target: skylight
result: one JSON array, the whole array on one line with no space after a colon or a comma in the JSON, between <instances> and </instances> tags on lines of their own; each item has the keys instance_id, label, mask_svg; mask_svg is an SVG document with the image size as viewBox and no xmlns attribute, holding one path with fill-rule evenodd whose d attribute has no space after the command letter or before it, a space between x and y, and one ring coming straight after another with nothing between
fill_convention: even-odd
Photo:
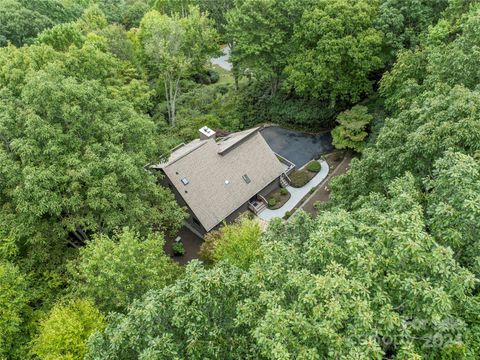
<instances>
[{"instance_id":1,"label":"skylight","mask_svg":"<svg viewBox=\"0 0 480 360\"><path fill-rule=\"evenodd\" d=\"M245 181L248 185L251 181L247 174L244 174L242 177L244 181Z\"/></svg>"},{"instance_id":2,"label":"skylight","mask_svg":"<svg viewBox=\"0 0 480 360\"><path fill-rule=\"evenodd\" d=\"M181 179L181 182L184 184L182 185L186 185L189 184L189 180L188 179L184 177L184 178Z\"/></svg>"}]
</instances>

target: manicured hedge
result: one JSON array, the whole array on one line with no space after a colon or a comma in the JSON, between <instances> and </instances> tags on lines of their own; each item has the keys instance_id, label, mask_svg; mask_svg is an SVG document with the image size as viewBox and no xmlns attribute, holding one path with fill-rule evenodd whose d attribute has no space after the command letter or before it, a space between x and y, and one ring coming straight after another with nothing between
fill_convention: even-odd
<instances>
[{"instance_id":1,"label":"manicured hedge","mask_svg":"<svg viewBox=\"0 0 480 360\"><path fill-rule=\"evenodd\" d=\"M307 170L313 172L319 172L321 170L321 166L320 162L316 160L313 160L309 162L306 167Z\"/></svg>"},{"instance_id":2,"label":"manicured hedge","mask_svg":"<svg viewBox=\"0 0 480 360\"><path fill-rule=\"evenodd\" d=\"M302 170L298 171L294 170L289 176L289 177L291 181L291 186L297 188L299 188L305 185L309 182L310 178L309 174L306 170Z\"/></svg>"}]
</instances>

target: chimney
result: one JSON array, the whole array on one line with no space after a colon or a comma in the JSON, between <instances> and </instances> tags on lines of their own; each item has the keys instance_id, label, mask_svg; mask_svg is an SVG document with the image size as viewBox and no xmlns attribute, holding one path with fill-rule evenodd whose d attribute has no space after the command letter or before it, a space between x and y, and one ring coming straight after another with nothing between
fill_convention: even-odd
<instances>
[{"instance_id":1,"label":"chimney","mask_svg":"<svg viewBox=\"0 0 480 360\"><path fill-rule=\"evenodd\" d=\"M212 130L206 126L205 126L200 129L199 128L200 138L202 140L207 140L212 138L214 139L216 134L215 131Z\"/></svg>"}]
</instances>

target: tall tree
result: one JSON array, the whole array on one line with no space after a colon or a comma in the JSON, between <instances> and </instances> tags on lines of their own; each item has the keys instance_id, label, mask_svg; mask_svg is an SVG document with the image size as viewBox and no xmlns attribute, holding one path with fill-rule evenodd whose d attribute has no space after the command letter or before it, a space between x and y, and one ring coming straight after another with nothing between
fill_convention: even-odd
<instances>
[{"instance_id":1,"label":"tall tree","mask_svg":"<svg viewBox=\"0 0 480 360\"><path fill-rule=\"evenodd\" d=\"M38 358L43 360L64 359L79 360L83 359L86 352L88 339L90 335L96 331L101 331L105 326L105 321L103 316L95 307L91 301L79 299L65 303L59 303L51 310L47 317L40 322L40 328L39 333L34 342L32 351Z\"/></svg>"},{"instance_id":2,"label":"tall tree","mask_svg":"<svg viewBox=\"0 0 480 360\"><path fill-rule=\"evenodd\" d=\"M190 8L188 16L181 18L175 14L171 16L163 15L156 11L152 11L146 14L140 23L139 38L142 45L146 64L150 72L150 77L162 83L167 105L169 123L175 126L176 118L176 103L180 88L180 80L203 66L212 54L218 52L217 35L211 25L211 21L196 8Z\"/></svg>"},{"instance_id":3,"label":"tall tree","mask_svg":"<svg viewBox=\"0 0 480 360\"><path fill-rule=\"evenodd\" d=\"M251 264L262 256L260 242L260 238L261 230L259 222L255 219L242 218L233 224L226 224L220 229L206 235L199 254L202 259L208 264L223 261L243 269L248 269Z\"/></svg>"},{"instance_id":4,"label":"tall tree","mask_svg":"<svg viewBox=\"0 0 480 360\"><path fill-rule=\"evenodd\" d=\"M452 248L458 261L479 276L480 272L480 243L478 236L480 229L480 161L464 154L448 152L445 156L436 161L432 177L427 183L427 213L429 217L429 227L432 234L441 243Z\"/></svg>"},{"instance_id":5,"label":"tall tree","mask_svg":"<svg viewBox=\"0 0 480 360\"><path fill-rule=\"evenodd\" d=\"M315 221L300 213L287 223L273 222L262 238L263 257L252 263L247 272L223 263L211 269L204 269L195 262L187 265L185 277L171 286L148 294L143 300L135 303L127 314L116 316L103 334L96 334L92 340L89 357L94 358L178 358L201 359L207 358L254 359L397 358L472 358L478 350L479 332L478 301L472 293L477 279L455 261L451 250L438 244L425 230L420 194L415 189L413 176L409 175L390 184L387 197L376 194L364 199L357 210L350 212L340 209L323 212Z\"/></svg>"},{"instance_id":6,"label":"tall tree","mask_svg":"<svg viewBox=\"0 0 480 360\"><path fill-rule=\"evenodd\" d=\"M428 0L430 1L414 0L399 1L391 0L382 0L379 13L375 22L376 28L384 33L384 50L386 59L389 63L393 61L397 52L402 49L409 49L414 48L420 44L419 36L428 29L428 27L434 25L441 16L443 10L445 10L449 2L448 0Z\"/></svg>"},{"instance_id":7,"label":"tall tree","mask_svg":"<svg viewBox=\"0 0 480 360\"><path fill-rule=\"evenodd\" d=\"M295 48L291 53L287 69L288 79L298 94L331 101L344 100L355 102L359 100L361 96L369 93L372 88L372 81L368 78L372 72L381 68L383 64L381 56L382 33L373 27L378 8L376 2L351 0L320 0L304 11L301 19L295 27L293 43L288 46Z\"/></svg>"},{"instance_id":8,"label":"tall tree","mask_svg":"<svg viewBox=\"0 0 480 360\"><path fill-rule=\"evenodd\" d=\"M30 297L27 280L24 274L22 274L18 267L8 262L0 261L0 357L7 359L20 359L25 358L27 351L26 344L28 340L28 333L27 326L30 310L29 305Z\"/></svg>"},{"instance_id":9,"label":"tall tree","mask_svg":"<svg viewBox=\"0 0 480 360\"><path fill-rule=\"evenodd\" d=\"M103 311L125 311L128 305L136 298L140 297L151 289L159 289L172 282L179 273L179 268L171 259L166 256L163 249L164 241L160 235L151 235L146 238L141 238L136 232L125 229L111 238L104 236L98 236L91 240L80 251L79 257L69 264L69 271L71 278L70 291L80 298L89 298L94 300L96 305Z\"/></svg>"},{"instance_id":10,"label":"tall tree","mask_svg":"<svg viewBox=\"0 0 480 360\"><path fill-rule=\"evenodd\" d=\"M247 0L241 2L227 13L227 36L232 44L231 58L236 72L247 69L257 78L270 84L270 94L274 96L279 88L285 67L292 50L291 38L295 21L301 14L301 7L292 1L274 0Z\"/></svg>"},{"instance_id":11,"label":"tall tree","mask_svg":"<svg viewBox=\"0 0 480 360\"><path fill-rule=\"evenodd\" d=\"M16 239L19 245L51 243L81 245L95 232L110 233L121 225L147 231L154 225L160 230L174 232L182 222L183 214L169 191L157 185L155 177L142 168L157 155L155 127L151 119L143 114L149 102L148 88L143 81L131 77L132 72L124 68L124 64L98 49L94 36L82 48L63 53L56 52L47 46L17 49L10 47L0 51L0 80L3 95L0 101L0 137L1 141L0 154L0 218L4 237ZM13 72L20 75L12 77Z\"/></svg>"}]
</instances>

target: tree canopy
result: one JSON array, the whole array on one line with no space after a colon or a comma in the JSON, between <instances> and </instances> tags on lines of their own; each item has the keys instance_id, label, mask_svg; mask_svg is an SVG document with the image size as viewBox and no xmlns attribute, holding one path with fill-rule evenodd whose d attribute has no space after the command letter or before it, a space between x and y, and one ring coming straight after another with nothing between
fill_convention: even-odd
<instances>
[{"instance_id":1,"label":"tree canopy","mask_svg":"<svg viewBox=\"0 0 480 360\"><path fill-rule=\"evenodd\" d=\"M140 297L151 289L159 289L172 282L179 274L178 266L164 254L163 247L164 243L161 235L152 235L145 239L140 237L133 230L125 229L111 238L104 236L98 236L89 241L86 246L80 249L79 256L69 264L69 271L71 278L71 291L77 298L89 298L94 300L96 306L106 313L110 311L124 311L133 300Z\"/></svg>"}]
</instances>

